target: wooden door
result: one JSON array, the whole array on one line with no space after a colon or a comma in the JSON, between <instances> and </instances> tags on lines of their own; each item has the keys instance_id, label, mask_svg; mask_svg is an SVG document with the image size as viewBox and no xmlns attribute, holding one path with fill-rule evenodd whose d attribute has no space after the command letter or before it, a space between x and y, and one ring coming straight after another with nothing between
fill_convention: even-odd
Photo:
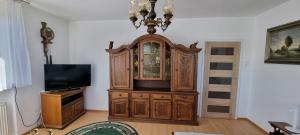
<instances>
[{"instance_id":1,"label":"wooden door","mask_svg":"<svg viewBox=\"0 0 300 135\"><path fill-rule=\"evenodd\" d=\"M62 125L70 121L74 116L74 105L73 104L69 104L71 105L64 106L62 112Z\"/></svg>"},{"instance_id":2,"label":"wooden door","mask_svg":"<svg viewBox=\"0 0 300 135\"><path fill-rule=\"evenodd\" d=\"M205 63L204 87L203 102L203 113L202 113L204 117L213 117L230 118L235 119L236 103L237 84L238 78L239 66L240 46L240 42L206 42Z\"/></svg>"},{"instance_id":3,"label":"wooden door","mask_svg":"<svg viewBox=\"0 0 300 135\"><path fill-rule=\"evenodd\" d=\"M159 100L155 99L157 100L152 100L151 105L152 103L152 118L155 119L163 119L170 120L172 116L172 107L171 100Z\"/></svg>"},{"instance_id":4,"label":"wooden door","mask_svg":"<svg viewBox=\"0 0 300 135\"><path fill-rule=\"evenodd\" d=\"M83 112L84 110L84 103L83 99L81 99L75 103L74 106L74 115L77 115Z\"/></svg>"},{"instance_id":5,"label":"wooden door","mask_svg":"<svg viewBox=\"0 0 300 135\"><path fill-rule=\"evenodd\" d=\"M195 108L196 110L195 103L195 96L189 95L175 95L174 99L173 108L173 115L175 120L194 120L195 114Z\"/></svg>"},{"instance_id":6,"label":"wooden door","mask_svg":"<svg viewBox=\"0 0 300 135\"><path fill-rule=\"evenodd\" d=\"M195 68L196 68L195 61L196 57L194 53L188 53L178 50L173 50L172 55L173 74L172 81L172 91L194 91L195 87L195 82L196 72Z\"/></svg>"},{"instance_id":7,"label":"wooden door","mask_svg":"<svg viewBox=\"0 0 300 135\"><path fill-rule=\"evenodd\" d=\"M130 87L130 62L129 58L130 54L128 50L124 50L124 51L117 53L111 53L110 55L111 75L111 89L129 89Z\"/></svg>"},{"instance_id":8,"label":"wooden door","mask_svg":"<svg viewBox=\"0 0 300 135\"><path fill-rule=\"evenodd\" d=\"M129 116L128 107L129 103L128 105L128 99L126 98L122 98L120 99L112 99L111 102L111 114L112 116L121 117L127 117Z\"/></svg>"},{"instance_id":9,"label":"wooden door","mask_svg":"<svg viewBox=\"0 0 300 135\"><path fill-rule=\"evenodd\" d=\"M139 118L149 118L149 99L132 99L131 105L131 109L132 117Z\"/></svg>"}]
</instances>

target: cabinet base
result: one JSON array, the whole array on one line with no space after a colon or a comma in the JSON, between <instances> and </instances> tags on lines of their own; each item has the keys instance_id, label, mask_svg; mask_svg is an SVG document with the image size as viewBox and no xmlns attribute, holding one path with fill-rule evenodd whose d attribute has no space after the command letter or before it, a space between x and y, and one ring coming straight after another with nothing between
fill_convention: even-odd
<instances>
[{"instance_id":1,"label":"cabinet base","mask_svg":"<svg viewBox=\"0 0 300 135\"><path fill-rule=\"evenodd\" d=\"M109 116L108 119L110 121L122 121L135 122L152 123L170 124L184 125L188 125L199 126L199 120L188 121L170 120L154 119L137 118L130 118Z\"/></svg>"},{"instance_id":2,"label":"cabinet base","mask_svg":"<svg viewBox=\"0 0 300 135\"><path fill-rule=\"evenodd\" d=\"M73 117L72 120L71 120L66 123L62 125L55 125L45 124L46 129L47 128L62 129L63 129L73 122L86 113L86 111L85 111L83 112L82 112L79 114Z\"/></svg>"}]
</instances>

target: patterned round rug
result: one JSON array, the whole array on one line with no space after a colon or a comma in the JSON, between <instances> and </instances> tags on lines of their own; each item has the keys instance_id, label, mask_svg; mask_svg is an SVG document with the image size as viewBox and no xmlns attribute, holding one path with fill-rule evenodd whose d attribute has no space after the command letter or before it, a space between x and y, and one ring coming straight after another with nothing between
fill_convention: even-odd
<instances>
[{"instance_id":1,"label":"patterned round rug","mask_svg":"<svg viewBox=\"0 0 300 135\"><path fill-rule=\"evenodd\" d=\"M124 123L118 122L111 122L107 121L105 122L101 122L95 123L78 128L66 134L67 135L138 135L137 131L132 127L131 126Z\"/></svg>"}]
</instances>

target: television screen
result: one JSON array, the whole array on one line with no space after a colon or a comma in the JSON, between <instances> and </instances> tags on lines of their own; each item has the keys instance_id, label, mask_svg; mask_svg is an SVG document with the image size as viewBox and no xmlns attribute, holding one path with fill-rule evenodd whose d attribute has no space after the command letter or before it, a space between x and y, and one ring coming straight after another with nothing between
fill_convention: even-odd
<instances>
[{"instance_id":1,"label":"television screen","mask_svg":"<svg viewBox=\"0 0 300 135\"><path fill-rule=\"evenodd\" d=\"M45 64L44 66L45 86L45 91L58 90L62 90L75 88L89 86L91 85L91 65L85 65L65 64Z\"/></svg>"}]
</instances>

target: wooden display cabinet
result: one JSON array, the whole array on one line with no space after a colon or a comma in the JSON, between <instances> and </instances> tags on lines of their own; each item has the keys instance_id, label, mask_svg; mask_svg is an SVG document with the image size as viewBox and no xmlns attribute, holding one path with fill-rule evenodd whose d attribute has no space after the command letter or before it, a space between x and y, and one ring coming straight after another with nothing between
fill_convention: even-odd
<instances>
[{"instance_id":1,"label":"wooden display cabinet","mask_svg":"<svg viewBox=\"0 0 300 135\"><path fill-rule=\"evenodd\" d=\"M193 44L188 47L178 44L174 44L168 39L160 35L153 34L151 35L145 35L138 38L128 45L123 45L118 48L114 49L112 45L106 50L110 56L110 78L109 101L109 119L112 120L148 121L166 123L189 124L198 124L197 116L198 96L197 89L197 67L198 53L202 50L196 47L197 44Z\"/></svg>"},{"instance_id":2,"label":"wooden display cabinet","mask_svg":"<svg viewBox=\"0 0 300 135\"><path fill-rule=\"evenodd\" d=\"M60 129L65 127L72 122L81 116L86 112L84 105L84 92L85 88L81 88L77 90L68 91L56 92L45 92L41 93L42 114L44 123L47 128L60 128Z\"/></svg>"}]
</instances>

